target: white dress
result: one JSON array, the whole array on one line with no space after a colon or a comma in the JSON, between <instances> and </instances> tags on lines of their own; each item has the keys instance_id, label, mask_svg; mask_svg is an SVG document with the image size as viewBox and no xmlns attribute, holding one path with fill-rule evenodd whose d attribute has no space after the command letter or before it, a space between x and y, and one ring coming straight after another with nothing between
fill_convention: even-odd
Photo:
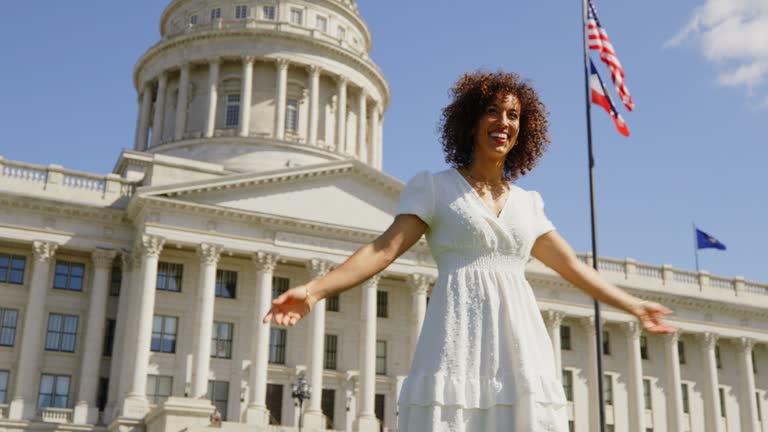
<instances>
[{"instance_id":1,"label":"white dress","mask_svg":"<svg viewBox=\"0 0 768 432\"><path fill-rule=\"evenodd\" d=\"M524 190L512 184L508 198L499 216L495 216L459 172L452 168L433 175L426 171L418 173L403 189L397 214L416 214L429 226L426 237L437 265L439 274L432 293L409 373L402 386L399 401L398 432L421 432L432 431L469 432L498 431L511 432L568 431L565 395L555 367L552 345L530 285L526 281L524 271L533 244L538 236L554 229L543 210L543 201L537 192Z\"/></svg>"}]
</instances>

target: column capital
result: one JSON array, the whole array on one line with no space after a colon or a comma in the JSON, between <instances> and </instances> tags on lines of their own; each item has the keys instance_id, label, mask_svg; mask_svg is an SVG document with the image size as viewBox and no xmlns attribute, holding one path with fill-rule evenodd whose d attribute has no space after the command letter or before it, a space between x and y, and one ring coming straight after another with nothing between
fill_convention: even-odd
<instances>
[{"instance_id":1,"label":"column capital","mask_svg":"<svg viewBox=\"0 0 768 432\"><path fill-rule=\"evenodd\" d=\"M189 71L191 67L191 62L187 60L182 62L179 67L181 72L182 71L185 70Z\"/></svg>"},{"instance_id":2,"label":"column capital","mask_svg":"<svg viewBox=\"0 0 768 432\"><path fill-rule=\"evenodd\" d=\"M274 272L279 256L278 254L267 252L262 251L258 251L253 255L252 260L256 266L257 270L258 271Z\"/></svg>"},{"instance_id":3,"label":"column capital","mask_svg":"<svg viewBox=\"0 0 768 432\"><path fill-rule=\"evenodd\" d=\"M155 258L159 257L165 242L164 238L156 236L143 235L139 241L136 248L137 252L141 254L141 256L153 257Z\"/></svg>"},{"instance_id":4,"label":"column capital","mask_svg":"<svg viewBox=\"0 0 768 432\"><path fill-rule=\"evenodd\" d=\"M287 68L290 63L291 62L287 59L282 57L277 57L279 58L275 58L276 66L277 64L278 68Z\"/></svg>"},{"instance_id":5,"label":"column capital","mask_svg":"<svg viewBox=\"0 0 768 432\"><path fill-rule=\"evenodd\" d=\"M753 350L756 340L752 338L743 336L737 338L735 342L739 350L743 353L749 353Z\"/></svg>"},{"instance_id":6,"label":"column capital","mask_svg":"<svg viewBox=\"0 0 768 432\"><path fill-rule=\"evenodd\" d=\"M551 328L558 327L562 324L562 321L566 315L565 312L552 309L549 309L542 311L542 315L545 322L546 326Z\"/></svg>"},{"instance_id":7,"label":"column capital","mask_svg":"<svg viewBox=\"0 0 768 432\"><path fill-rule=\"evenodd\" d=\"M381 278L381 274L380 273L373 276L362 283L361 286L364 288L368 288L373 287L374 289L378 287L379 282Z\"/></svg>"},{"instance_id":8,"label":"column capital","mask_svg":"<svg viewBox=\"0 0 768 432\"><path fill-rule=\"evenodd\" d=\"M256 58L255 56L247 55L241 57L241 60L243 64L253 64Z\"/></svg>"},{"instance_id":9,"label":"column capital","mask_svg":"<svg viewBox=\"0 0 768 432\"><path fill-rule=\"evenodd\" d=\"M33 257L35 262L46 262L50 260L54 255L58 247L57 243L41 241L33 241Z\"/></svg>"},{"instance_id":10,"label":"column capital","mask_svg":"<svg viewBox=\"0 0 768 432\"><path fill-rule=\"evenodd\" d=\"M210 64L208 65L215 65L217 66L221 64L221 58L216 56L214 57L210 57L205 60Z\"/></svg>"},{"instance_id":11,"label":"column capital","mask_svg":"<svg viewBox=\"0 0 768 432\"><path fill-rule=\"evenodd\" d=\"M125 272L132 271L134 264L134 257L132 251L122 251L120 254L122 267L122 271Z\"/></svg>"},{"instance_id":12,"label":"column capital","mask_svg":"<svg viewBox=\"0 0 768 432\"><path fill-rule=\"evenodd\" d=\"M337 85L340 87L346 87L349 81L349 80L346 76L340 75L336 78Z\"/></svg>"},{"instance_id":13,"label":"column capital","mask_svg":"<svg viewBox=\"0 0 768 432\"><path fill-rule=\"evenodd\" d=\"M323 69L320 66L316 65L310 65L306 67L311 76L319 76Z\"/></svg>"},{"instance_id":14,"label":"column capital","mask_svg":"<svg viewBox=\"0 0 768 432\"><path fill-rule=\"evenodd\" d=\"M333 262L325 260L317 259L311 259L306 262L306 267L309 272L312 279L315 279L323 276L329 272L335 265Z\"/></svg>"},{"instance_id":15,"label":"column capital","mask_svg":"<svg viewBox=\"0 0 768 432\"><path fill-rule=\"evenodd\" d=\"M639 339L643 332L643 328L637 320L633 319L633 320L620 323L620 327L627 335L627 336L633 339Z\"/></svg>"},{"instance_id":16,"label":"column capital","mask_svg":"<svg viewBox=\"0 0 768 432\"><path fill-rule=\"evenodd\" d=\"M666 344L673 345L677 345L680 339L680 331L676 331L676 332L665 334L662 335L662 338L665 343Z\"/></svg>"},{"instance_id":17,"label":"column capital","mask_svg":"<svg viewBox=\"0 0 768 432\"><path fill-rule=\"evenodd\" d=\"M429 275L425 274L416 273L412 273L407 276L406 280L407 284L411 289L412 295L425 294L429 291L429 287L435 282L435 278Z\"/></svg>"},{"instance_id":18,"label":"column capital","mask_svg":"<svg viewBox=\"0 0 768 432\"><path fill-rule=\"evenodd\" d=\"M96 268L111 268L115 258L117 256L117 252L113 250L99 249L95 249L92 253L92 259Z\"/></svg>"},{"instance_id":19,"label":"column capital","mask_svg":"<svg viewBox=\"0 0 768 432\"><path fill-rule=\"evenodd\" d=\"M168 76L167 72L164 70L159 73L157 77L158 82L158 86L164 86L167 84L167 80Z\"/></svg>"},{"instance_id":20,"label":"column capital","mask_svg":"<svg viewBox=\"0 0 768 432\"><path fill-rule=\"evenodd\" d=\"M706 332L698 333L696 336L702 343L706 349L713 350L716 344L718 337L717 333L707 331Z\"/></svg>"},{"instance_id":21,"label":"column capital","mask_svg":"<svg viewBox=\"0 0 768 432\"><path fill-rule=\"evenodd\" d=\"M588 316L584 317L581 317L577 319L578 322L582 327L590 336L594 337L596 333L595 320L595 316ZM600 323L602 327L606 322L605 318L601 318Z\"/></svg>"},{"instance_id":22,"label":"column capital","mask_svg":"<svg viewBox=\"0 0 768 432\"><path fill-rule=\"evenodd\" d=\"M220 255L224 247L218 245L206 243L202 243L197 246L197 253L199 256L201 264L216 265L220 259Z\"/></svg>"}]
</instances>

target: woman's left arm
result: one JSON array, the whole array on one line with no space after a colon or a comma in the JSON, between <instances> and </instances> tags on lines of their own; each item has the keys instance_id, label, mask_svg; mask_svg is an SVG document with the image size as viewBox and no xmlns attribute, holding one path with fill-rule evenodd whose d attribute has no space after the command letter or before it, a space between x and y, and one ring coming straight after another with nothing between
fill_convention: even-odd
<instances>
[{"instance_id":1,"label":"woman's left arm","mask_svg":"<svg viewBox=\"0 0 768 432\"><path fill-rule=\"evenodd\" d=\"M555 230L542 234L535 242L531 252L532 256L557 272L565 279L599 301L625 311L637 317L645 330L654 333L674 333L677 329L664 323L662 316L672 314L671 310L657 303L649 301L644 301L624 291L602 278L598 272L586 264L580 261L571 247Z\"/></svg>"}]
</instances>

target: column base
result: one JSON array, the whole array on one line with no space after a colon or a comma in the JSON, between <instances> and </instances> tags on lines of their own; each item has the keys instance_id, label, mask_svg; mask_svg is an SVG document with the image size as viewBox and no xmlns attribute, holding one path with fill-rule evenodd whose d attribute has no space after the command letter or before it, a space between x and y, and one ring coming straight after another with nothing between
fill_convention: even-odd
<instances>
[{"instance_id":1,"label":"column base","mask_svg":"<svg viewBox=\"0 0 768 432\"><path fill-rule=\"evenodd\" d=\"M9 407L8 414L8 419L13 420L19 420L32 419L34 416L34 406L30 403L25 403L24 398L14 398L11 402Z\"/></svg>"},{"instance_id":2,"label":"column base","mask_svg":"<svg viewBox=\"0 0 768 432\"><path fill-rule=\"evenodd\" d=\"M108 432L145 432L145 427L143 421L139 419L128 418L115 416L114 420L111 422L107 428Z\"/></svg>"},{"instance_id":3,"label":"column base","mask_svg":"<svg viewBox=\"0 0 768 432\"><path fill-rule=\"evenodd\" d=\"M149 405L148 401L144 395L133 393L129 393L123 401L121 412L121 417L136 419L143 419L149 410Z\"/></svg>"},{"instance_id":4,"label":"column base","mask_svg":"<svg viewBox=\"0 0 768 432\"><path fill-rule=\"evenodd\" d=\"M380 430L379 421L375 416L367 415L362 415L356 418L353 426L353 430L360 432L377 432Z\"/></svg>"},{"instance_id":5,"label":"column base","mask_svg":"<svg viewBox=\"0 0 768 432\"><path fill-rule=\"evenodd\" d=\"M98 422L98 407L89 407L87 402L81 401L75 406L73 414L73 424L83 424L96 425Z\"/></svg>"},{"instance_id":6,"label":"column base","mask_svg":"<svg viewBox=\"0 0 768 432\"><path fill-rule=\"evenodd\" d=\"M269 424L270 413L268 409L263 406L252 405L248 406L245 415L245 423L249 425L260 426L268 426Z\"/></svg>"},{"instance_id":7,"label":"column base","mask_svg":"<svg viewBox=\"0 0 768 432\"><path fill-rule=\"evenodd\" d=\"M150 413L145 420L146 428L146 432L180 431L185 429L190 430L200 426L205 427L211 424L211 416L214 412L214 407L209 400L174 397L170 397Z\"/></svg>"},{"instance_id":8,"label":"column base","mask_svg":"<svg viewBox=\"0 0 768 432\"><path fill-rule=\"evenodd\" d=\"M320 411L308 411L310 410L304 412L303 419L303 424L307 431L324 431L327 429L325 428L326 420L324 414Z\"/></svg>"}]
</instances>

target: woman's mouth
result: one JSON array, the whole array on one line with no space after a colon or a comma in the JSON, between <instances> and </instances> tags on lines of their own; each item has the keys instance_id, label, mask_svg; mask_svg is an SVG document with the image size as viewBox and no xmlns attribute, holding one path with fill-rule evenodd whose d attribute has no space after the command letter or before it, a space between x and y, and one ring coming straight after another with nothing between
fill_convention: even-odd
<instances>
[{"instance_id":1,"label":"woman's mouth","mask_svg":"<svg viewBox=\"0 0 768 432\"><path fill-rule=\"evenodd\" d=\"M490 137L498 144L503 144L507 142L508 140L508 134L504 132L494 132L490 134Z\"/></svg>"}]
</instances>

